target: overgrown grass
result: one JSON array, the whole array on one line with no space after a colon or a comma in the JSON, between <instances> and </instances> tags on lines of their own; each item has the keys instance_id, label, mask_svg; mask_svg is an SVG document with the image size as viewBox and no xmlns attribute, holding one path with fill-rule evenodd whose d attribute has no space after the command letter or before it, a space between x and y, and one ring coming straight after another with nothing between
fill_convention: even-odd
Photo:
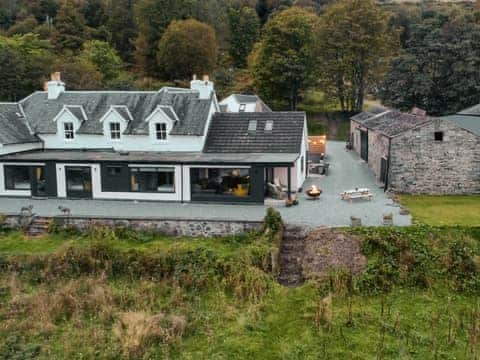
<instances>
[{"instance_id":1,"label":"overgrown grass","mask_svg":"<svg viewBox=\"0 0 480 360\"><path fill-rule=\"evenodd\" d=\"M15 233L0 235L0 359L160 358L175 359L411 359L476 359L479 353L480 308L478 282L480 271L480 230L473 228L437 228L416 226L408 228L354 229L347 233L361 238L363 252L369 257L366 272L354 278L340 271L327 277L322 281L309 282L300 288L288 289L277 284L273 275L272 252L277 245L270 235L255 233L246 236L208 239L171 238L155 235L97 229L85 235L60 233L36 240L26 239ZM278 222L271 216L272 227Z\"/></svg>"},{"instance_id":2,"label":"overgrown grass","mask_svg":"<svg viewBox=\"0 0 480 360\"><path fill-rule=\"evenodd\" d=\"M401 195L399 198L400 202L411 212L415 220L422 223L434 226L439 225L480 226L480 195L456 196L446 196L408 195Z\"/></svg>"},{"instance_id":3,"label":"overgrown grass","mask_svg":"<svg viewBox=\"0 0 480 360\"><path fill-rule=\"evenodd\" d=\"M298 105L298 109L303 111L310 112L326 112L339 111L340 109L338 102L327 98L323 92L315 90L313 90L306 93L302 103Z\"/></svg>"}]
</instances>

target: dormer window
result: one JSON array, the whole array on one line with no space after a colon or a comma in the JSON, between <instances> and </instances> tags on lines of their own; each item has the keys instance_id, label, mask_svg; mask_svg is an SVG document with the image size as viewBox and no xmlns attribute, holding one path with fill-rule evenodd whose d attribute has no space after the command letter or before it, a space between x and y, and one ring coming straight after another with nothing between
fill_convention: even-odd
<instances>
[{"instance_id":1,"label":"dormer window","mask_svg":"<svg viewBox=\"0 0 480 360\"><path fill-rule=\"evenodd\" d=\"M239 108L239 112L245 112L246 110L246 104L240 104Z\"/></svg>"},{"instance_id":2,"label":"dormer window","mask_svg":"<svg viewBox=\"0 0 480 360\"><path fill-rule=\"evenodd\" d=\"M64 138L67 140L73 140L74 138L74 124L71 122L65 122L64 125Z\"/></svg>"},{"instance_id":3,"label":"dormer window","mask_svg":"<svg viewBox=\"0 0 480 360\"><path fill-rule=\"evenodd\" d=\"M114 122L110 123L110 136L112 140L119 140L121 137L120 123L118 122Z\"/></svg>"},{"instance_id":4,"label":"dormer window","mask_svg":"<svg viewBox=\"0 0 480 360\"><path fill-rule=\"evenodd\" d=\"M156 123L155 126L156 135L156 139L160 141L165 141L167 138L167 124L165 123Z\"/></svg>"}]
</instances>

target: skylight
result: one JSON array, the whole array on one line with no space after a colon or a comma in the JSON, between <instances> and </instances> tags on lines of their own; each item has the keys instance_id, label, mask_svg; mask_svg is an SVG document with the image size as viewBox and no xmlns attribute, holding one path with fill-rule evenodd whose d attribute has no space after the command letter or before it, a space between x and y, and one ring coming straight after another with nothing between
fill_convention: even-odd
<instances>
[{"instance_id":1,"label":"skylight","mask_svg":"<svg viewBox=\"0 0 480 360\"><path fill-rule=\"evenodd\" d=\"M273 120L267 120L265 124L265 131L272 131L273 129Z\"/></svg>"},{"instance_id":2,"label":"skylight","mask_svg":"<svg viewBox=\"0 0 480 360\"><path fill-rule=\"evenodd\" d=\"M257 121L255 120L250 120L249 123L248 127L248 131L256 131L257 127Z\"/></svg>"}]
</instances>

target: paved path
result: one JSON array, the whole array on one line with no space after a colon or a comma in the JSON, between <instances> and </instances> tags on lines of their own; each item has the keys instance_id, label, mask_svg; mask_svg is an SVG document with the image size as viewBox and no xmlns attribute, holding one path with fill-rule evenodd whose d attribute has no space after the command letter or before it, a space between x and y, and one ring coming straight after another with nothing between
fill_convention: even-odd
<instances>
[{"instance_id":1,"label":"paved path","mask_svg":"<svg viewBox=\"0 0 480 360\"><path fill-rule=\"evenodd\" d=\"M313 184L319 185L324 192L319 200L315 201L307 200L300 194L300 205L290 208L278 207L284 220L290 224L304 224L312 226L344 226L349 225L351 215L360 217L364 225L372 226L381 225L383 213L393 212L395 225L405 226L411 223L410 216L399 216L399 209L384 193L375 183L373 176L366 164L362 161L352 152L345 151L343 142L330 141L327 148L328 160L331 164L328 177L308 178L306 186ZM232 220L260 221L264 216L266 207L261 205L239 205L162 203L158 202L143 202L104 200L72 200L54 199L42 200L7 198L0 198L0 213L7 214L18 214L22 206L34 205L34 213L43 216L54 216L61 215L57 207L61 205L70 208L73 216L179 219ZM373 201L358 200L353 203L340 200L339 194L343 191L357 187L370 187L374 193Z\"/></svg>"}]
</instances>

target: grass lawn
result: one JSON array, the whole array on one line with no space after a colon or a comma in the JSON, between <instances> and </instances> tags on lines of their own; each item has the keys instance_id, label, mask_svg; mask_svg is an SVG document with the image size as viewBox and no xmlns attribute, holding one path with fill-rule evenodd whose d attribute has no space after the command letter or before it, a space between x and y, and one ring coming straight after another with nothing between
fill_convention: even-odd
<instances>
[{"instance_id":1,"label":"grass lawn","mask_svg":"<svg viewBox=\"0 0 480 360\"><path fill-rule=\"evenodd\" d=\"M401 195L399 198L401 203L411 212L416 221L433 226L438 225L480 226L480 196L471 195L469 196L442 196L412 195Z\"/></svg>"}]
</instances>

